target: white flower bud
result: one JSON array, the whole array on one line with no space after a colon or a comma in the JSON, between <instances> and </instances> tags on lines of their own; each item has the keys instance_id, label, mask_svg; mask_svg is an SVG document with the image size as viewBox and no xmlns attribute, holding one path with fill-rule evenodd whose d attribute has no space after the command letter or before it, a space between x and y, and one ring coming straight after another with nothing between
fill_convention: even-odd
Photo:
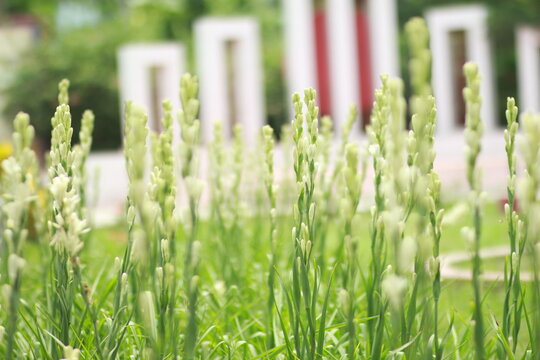
<instances>
[{"instance_id":1,"label":"white flower bud","mask_svg":"<svg viewBox=\"0 0 540 360\"><path fill-rule=\"evenodd\" d=\"M134 206L129 206L127 212L126 219L127 223L129 226L134 223L135 215L136 217L136 212Z\"/></svg>"},{"instance_id":2,"label":"white flower bud","mask_svg":"<svg viewBox=\"0 0 540 360\"><path fill-rule=\"evenodd\" d=\"M516 272L518 263L518 254L517 256L516 252L512 252L511 257L512 264L512 268L513 272Z\"/></svg>"},{"instance_id":3,"label":"white flower bud","mask_svg":"<svg viewBox=\"0 0 540 360\"><path fill-rule=\"evenodd\" d=\"M376 157L380 155L380 148L378 144L372 144L368 146L368 151L371 156Z\"/></svg>"},{"instance_id":4,"label":"white flower bud","mask_svg":"<svg viewBox=\"0 0 540 360\"><path fill-rule=\"evenodd\" d=\"M12 284L15 283L16 278L19 276L26 263L24 259L15 254L10 254L8 260L8 272L10 281Z\"/></svg>"},{"instance_id":5,"label":"white flower bud","mask_svg":"<svg viewBox=\"0 0 540 360\"><path fill-rule=\"evenodd\" d=\"M128 281L128 277L127 273L122 273L121 278L121 290L122 294L126 294L127 292Z\"/></svg>"},{"instance_id":6,"label":"white flower bud","mask_svg":"<svg viewBox=\"0 0 540 360\"><path fill-rule=\"evenodd\" d=\"M222 297L225 295L226 291L226 286L224 282L220 280L218 281L216 281L214 285L214 290L216 294L218 297Z\"/></svg>"},{"instance_id":7,"label":"white flower bud","mask_svg":"<svg viewBox=\"0 0 540 360\"><path fill-rule=\"evenodd\" d=\"M158 267L155 269L156 273L157 280L159 287L163 283L164 273L163 267Z\"/></svg>"},{"instance_id":8,"label":"white flower bud","mask_svg":"<svg viewBox=\"0 0 540 360\"><path fill-rule=\"evenodd\" d=\"M345 289L340 289L339 291L338 298L338 302L340 306L342 311L346 314L350 313L349 312L350 306L350 297L348 291Z\"/></svg>"},{"instance_id":9,"label":"white flower bud","mask_svg":"<svg viewBox=\"0 0 540 360\"><path fill-rule=\"evenodd\" d=\"M417 246L416 242L413 237L408 236L403 239L403 241L400 246L399 251L399 266L401 271L405 272L409 272L413 271L415 256L416 258Z\"/></svg>"},{"instance_id":10,"label":"white flower bud","mask_svg":"<svg viewBox=\"0 0 540 360\"><path fill-rule=\"evenodd\" d=\"M147 246L146 233L141 229L137 229L133 231L132 237L133 241L132 254L132 258L135 263L143 264L147 262L146 261L148 255Z\"/></svg>"},{"instance_id":11,"label":"white flower bud","mask_svg":"<svg viewBox=\"0 0 540 360\"><path fill-rule=\"evenodd\" d=\"M157 335L156 318L154 302L152 293L149 291L142 291L139 296L139 310L142 317L144 327L151 339L155 340L157 339Z\"/></svg>"},{"instance_id":12,"label":"white flower bud","mask_svg":"<svg viewBox=\"0 0 540 360\"><path fill-rule=\"evenodd\" d=\"M308 240L306 243L305 250L306 257L307 256L311 253L312 246L312 242Z\"/></svg>"},{"instance_id":13,"label":"white flower bud","mask_svg":"<svg viewBox=\"0 0 540 360\"><path fill-rule=\"evenodd\" d=\"M4 284L2 287L2 296L4 299L4 303L6 304L10 304L10 300L12 292L12 286L8 284Z\"/></svg>"},{"instance_id":14,"label":"white flower bud","mask_svg":"<svg viewBox=\"0 0 540 360\"><path fill-rule=\"evenodd\" d=\"M309 240L309 232L308 228L306 224L302 222L301 225L300 232L300 236L304 242Z\"/></svg>"},{"instance_id":15,"label":"white flower bud","mask_svg":"<svg viewBox=\"0 0 540 360\"><path fill-rule=\"evenodd\" d=\"M428 261L428 274L432 277L434 277L439 269L440 267L440 258L438 257L430 257Z\"/></svg>"},{"instance_id":16,"label":"white flower bud","mask_svg":"<svg viewBox=\"0 0 540 360\"><path fill-rule=\"evenodd\" d=\"M270 216L273 221L275 221L277 217L277 210L274 208L273 207L270 211Z\"/></svg>"},{"instance_id":17,"label":"white flower bud","mask_svg":"<svg viewBox=\"0 0 540 360\"><path fill-rule=\"evenodd\" d=\"M402 303L404 294L407 288L407 280L400 276L394 274L390 274L384 277L382 284L382 288L383 292L389 300L392 307L396 309L400 307Z\"/></svg>"},{"instance_id":18,"label":"white flower bud","mask_svg":"<svg viewBox=\"0 0 540 360\"><path fill-rule=\"evenodd\" d=\"M165 262L168 262L170 259L170 252L169 243L168 239L162 239L161 242L161 250L162 256Z\"/></svg>"},{"instance_id":19,"label":"white flower bud","mask_svg":"<svg viewBox=\"0 0 540 360\"><path fill-rule=\"evenodd\" d=\"M114 273L118 273L120 271L122 263L120 258L119 257L115 257L114 261L114 265L113 269Z\"/></svg>"},{"instance_id":20,"label":"white flower bud","mask_svg":"<svg viewBox=\"0 0 540 360\"><path fill-rule=\"evenodd\" d=\"M71 346L64 346L64 359L61 360L79 360L80 352L78 349L75 349Z\"/></svg>"}]
</instances>

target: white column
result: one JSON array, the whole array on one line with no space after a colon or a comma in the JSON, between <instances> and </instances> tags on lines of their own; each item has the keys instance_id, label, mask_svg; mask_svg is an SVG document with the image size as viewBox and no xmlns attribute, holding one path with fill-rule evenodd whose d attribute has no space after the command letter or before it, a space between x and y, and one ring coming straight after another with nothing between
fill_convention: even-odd
<instances>
[{"instance_id":1,"label":"white column","mask_svg":"<svg viewBox=\"0 0 540 360\"><path fill-rule=\"evenodd\" d=\"M438 123L437 130L439 134L446 134L458 128L455 121L454 96L456 92L452 69L452 55L450 45L450 32L463 30L466 34L466 51L467 61L472 61L478 64L481 77L481 94L483 103L481 113L485 130L489 131L495 129L497 120L495 112L495 89L492 65L492 58L491 49L487 27L487 10L485 6L479 5L465 5L461 6L438 7L427 11L426 17L430 32L431 39L430 43L433 57L432 72L432 80L434 93L438 110Z\"/></svg>"},{"instance_id":2,"label":"white column","mask_svg":"<svg viewBox=\"0 0 540 360\"><path fill-rule=\"evenodd\" d=\"M360 96L359 81L359 70L356 29L356 13L354 0L333 0L327 2L327 7L326 5L328 50L330 74L332 113L336 131L339 132L343 123L345 122L351 104L359 105ZM357 134L359 130L355 129L352 134Z\"/></svg>"},{"instance_id":3,"label":"white column","mask_svg":"<svg viewBox=\"0 0 540 360\"><path fill-rule=\"evenodd\" d=\"M450 43L450 39L447 31L434 31L436 26L436 19L434 19L428 14L427 19L430 30L430 44L432 55L432 83L437 109L437 126L436 130L438 134L447 134L455 131L458 127L455 122L456 116L454 100L454 96L455 92L454 88L455 82L452 76L452 57Z\"/></svg>"},{"instance_id":4,"label":"white column","mask_svg":"<svg viewBox=\"0 0 540 360\"><path fill-rule=\"evenodd\" d=\"M265 121L264 98L261 53L258 23L254 19L246 17L228 18L215 17L198 20L195 25L195 39L197 71L200 79L201 121L203 136L203 140L208 141L212 136L212 122L221 121L226 123L223 129L230 129L231 113L228 94L228 88L226 52L226 44L230 41L234 42L232 49L234 73L235 77L233 87L237 122L243 126L245 141L250 144L255 142Z\"/></svg>"},{"instance_id":5,"label":"white column","mask_svg":"<svg viewBox=\"0 0 540 360\"><path fill-rule=\"evenodd\" d=\"M380 74L387 74L393 77L399 76L399 57L398 34L398 24L396 0L368 0L369 34L371 53L372 83L375 88L380 86Z\"/></svg>"},{"instance_id":6,"label":"white column","mask_svg":"<svg viewBox=\"0 0 540 360\"><path fill-rule=\"evenodd\" d=\"M316 62L313 8L312 0L282 0L284 16L285 48L287 83L287 90L289 95L295 92L303 92L304 88L311 87L316 88L317 84Z\"/></svg>"},{"instance_id":7,"label":"white column","mask_svg":"<svg viewBox=\"0 0 540 360\"><path fill-rule=\"evenodd\" d=\"M470 9L470 16L474 16L477 20L468 33L467 40L467 52L470 57L470 61L477 63L481 74L481 86L480 91L483 101L481 112L483 118L485 131L492 131L497 128L496 101L495 97L496 91L492 60L492 52L487 23L488 12L486 7L481 6L477 6Z\"/></svg>"},{"instance_id":8,"label":"white column","mask_svg":"<svg viewBox=\"0 0 540 360\"><path fill-rule=\"evenodd\" d=\"M149 116L148 124L155 124L160 119L153 119L151 111L155 105L161 109L161 101L166 99L172 102L173 109L179 109L180 105L179 96L179 88L180 78L185 69L184 50L183 45L176 43L152 43L142 44L129 44L120 48L118 52L119 76L121 106L123 115L125 101L129 100L144 107ZM153 104L151 89L150 69L154 67L158 69L156 82L160 104Z\"/></svg>"},{"instance_id":9,"label":"white column","mask_svg":"<svg viewBox=\"0 0 540 360\"><path fill-rule=\"evenodd\" d=\"M521 26L516 31L516 47L518 64L517 68L518 74L518 96L519 94L518 102L521 110L525 112L540 112L540 28L535 28L527 26Z\"/></svg>"}]
</instances>

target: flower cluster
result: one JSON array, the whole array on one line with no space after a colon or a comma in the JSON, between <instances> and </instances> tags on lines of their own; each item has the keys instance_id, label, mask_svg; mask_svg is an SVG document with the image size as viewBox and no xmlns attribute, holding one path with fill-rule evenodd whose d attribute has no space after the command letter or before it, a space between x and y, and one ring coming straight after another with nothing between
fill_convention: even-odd
<instances>
[{"instance_id":1,"label":"flower cluster","mask_svg":"<svg viewBox=\"0 0 540 360\"><path fill-rule=\"evenodd\" d=\"M18 113L14 121L13 146L13 155L2 162L1 182L2 186L2 194L3 235L0 239L0 280L3 284L2 290L4 301L0 303L0 309L4 302L8 320L0 316L0 322L6 320L7 329L1 327L0 332L6 332L8 358L11 358L14 344L17 325L19 296L22 272L26 262L23 257L23 248L28 235L30 212L36 198L38 177L36 155L31 149L34 136L34 129L29 123L29 115L22 113Z\"/></svg>"},{"instance_id":2,"label":"flower cluster","mask_svg":"<svg viewBox=\"0 0 540 360\"><path fill-rule=\"evenodd\" d=\"M464 65L463 70L466 80L467 85L463 91L463 96L466 104L465 135L465 148L467 180L471 190L471 208L473 212L473 228L466 227L462 229L463 236L467 239L472 247L472 260L473 264L472 269L473 285L475 301L473 318L474 322L474 335L476 355L477 359L481 360L485 359L484 332L483 322L481 287L480 281L481 267L480 246L482 222L482 205L481 178L477 163L481 148L481 143L483 132L483 126L480 114L482 101L480 94L480 76L478 70L478 66L474 63L469 62Z\"/></svg>"},{"instance_id":3,"label":"flower cluster","mask_svg":"<svg viewBox=\"0 0 540 360\"><path fill-rule=\"evenodd\" d=\"M315 180L317 172L317 145L319 137L318 134L318 108L315 104L315 91L312 89L306 89L304 95L304 102L302 102L299 94L295 93L292 98L295 112L295 117L292 122L293 134L293 138L295 145L293 152L294 169L296 177L296 181L298 192L297 202L293 207L293 214L296 225L293 231L293 239L297 248L300 252L296 256L302 256L305 262L309 263L309 259L311 254L312 238L310 238L311 230L306 230L311 228L314 222L315 208L314 196ZM303 110L304 104L307 110L305 114Z\"/></svg>"},{"instance_id":4,"label":"flower cluster","mask_svg":"<svg viewBox=\"0 0 540 360\"><path fill-rule=\"evenodd\" d=\"M473 191L480 191L480 175L476 165L479 154L481 150L481 140L483 133L483 126L480 115L482 101L480 95L480 76L478 72L478 66L474 63L466 63L463 69L467 84L467 87L463 90L463 94L466 104L466 119L465 138L466 146L465 150L467 163L467 179Z\"/></svg>"},{"instance_id":5,"label":"flower cluster","mask_svg":"<svg viewBox=\"0 0 540 360\"><path fill-rule=\"evenodd\" d=\"M95 117L92 111L86 110L83 114L81 121L81 128L79 134L79 144L77 144L72 148L75 154L74 165L74 178L73 176L74 186L78 187L78 191L81 199L81 207L85 209L86 203L86 184L87 182L86 163L92 144L92 134L94 126Z\"/></svg>"},{"instance_id":6,"label":"flower cluster","mask_svg":"<svg viewBox=\"0 0 540 360\"><path fill-rule=\"evenodd\" d=\"M76 257L83 246L81 237L87 230L86 220L81 218L81 201L80 197L81 181L77 176L81 174L82 163L76 159L82 160L77 151L71 148L71 143L73 132L70 109L67 103L69 81L63 80L59 86L59 104L51 121L52 127L49 175L51 183L49 190L52 201L52 217L49 223L50 243L58 253L65 254L70 258Z\"/></svg>"}]
</instances>

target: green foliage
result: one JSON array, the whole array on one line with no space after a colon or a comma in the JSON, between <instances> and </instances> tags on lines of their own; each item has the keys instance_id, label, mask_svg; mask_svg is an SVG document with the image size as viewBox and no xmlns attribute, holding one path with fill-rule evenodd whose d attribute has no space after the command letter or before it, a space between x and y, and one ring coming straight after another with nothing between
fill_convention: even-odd
<instances>
[{"instance_id":1,"label":"green foliage","mask_svg":"<svg viewBox=\"0 0 540 360\"><path fill-rule=\"evenodd\" d=\"M78 142L78 134L80 127L80 120L85 110L93 107L96 119L94 133L94 149L119 149L121 142L120 111L116 78L116 48L129 37L128 29L124 30L111 24L111 26L75 30L58 38L46 39L34 49L27 53L19 67L13 83L1 91L6 97L5 114L10 117L23 108L30 116L38 137L47 147L51 127L50 118L55 108L55 90L58 79L69 77L71 82L71 111L73 115L74 141Z\"/></svg>"}]
</instances>

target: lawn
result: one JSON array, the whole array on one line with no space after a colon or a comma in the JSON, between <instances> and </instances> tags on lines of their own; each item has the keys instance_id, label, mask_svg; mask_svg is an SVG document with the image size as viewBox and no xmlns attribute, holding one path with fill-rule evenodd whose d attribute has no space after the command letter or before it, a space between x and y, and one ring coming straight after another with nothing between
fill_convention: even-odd
<instances>
[{"instance_id":1,"label":"lawn","mask_svg":"<svg viewBox=\"0 0 540 360\"><path fill-rule=\"evenodd\" d=\"M222 345L223 349L243 341L250 343L263 342L263 326L257 318L263 316L267 299L266 286L266 270L267 256L270 252L268 240L268 223L259 218L246 218L242 223L242 229L236 236L235 241L241 244L241 252L226 258L239 263L240 275L237 283L226 285L221 269L216 260L223 257L216 242L220 241L218 225L207 219L202 220L200 225L201 233L200 240L203 245L201 265L201 295L199 305L202 310L200 329L208 346ZM96 228L88 235L81 257L86 279L96 279L89 284L96 299L109 295L102 307L109 308L112 296L111 292L114 279L115 258L122 257L127 245L127 224L122 221L118 225ZM441 313L446 315L441 321L441 328L446 327L452 314L455 318L455 333L470 330L473 289L470 281L443 280L443 288L441 298ZM34 242L28 242L25 255L29 269L24 273L22 293L26 303L31 304L43 296L43 247ZM485 210L482 244L486 247L508 243L504 215L499 203L487 203ZM468 214L463 214L455 222L445 225L441 242L442 253L467 250L467 245L461 234L461 228L469 223ZM289 266L292 247L290 239L291 217L281 215L278 222L279 229L278 244L281 261L277 267L280 274L286 273ZM486 317L492 314L499 318L502 313L505 289L502 283L483 283L485 302L484 310ZM367 272L369 259L369 213L361 213L362 237L359 242L359 257L362 271ZM331 221L328 234L326 258L332 259L340 247L341 237L339 225ZM489 259L485 265L486 269L504 271L504 261ZM338 309L333 309L336 323L332 327L343 327ZM331 296L336 299L340 286L336 286ZM470 262L459 265L470 270ZM448 204L445 208L452 209L456 204ZM329 272L334 264L328 263ZM493 332L492 328L488 326L488 331ZM31 314L35 309L28 309Z\"/></svg>"}]
</instances>

